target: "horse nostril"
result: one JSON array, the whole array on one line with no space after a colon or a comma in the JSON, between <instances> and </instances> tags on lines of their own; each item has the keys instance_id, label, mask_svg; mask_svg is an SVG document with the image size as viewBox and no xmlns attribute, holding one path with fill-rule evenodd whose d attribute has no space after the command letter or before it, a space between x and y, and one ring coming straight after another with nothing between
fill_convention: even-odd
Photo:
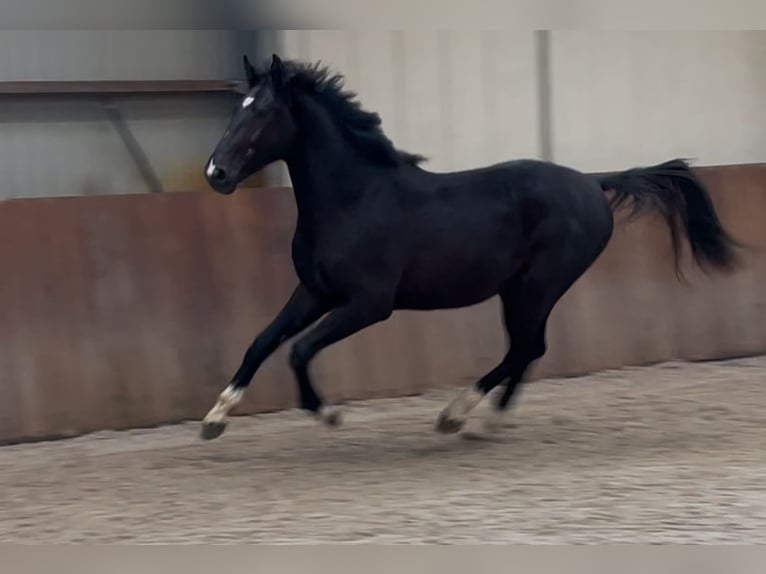
<instances>
[{"instance_id":1,"label":"horse nostril","mask_svg":"<svg viewBox=\"0 0 766 574\"><path fill-rule=\"evenodd\" d=\"M226 180L226 172L222 169L218 167L216 167L213 171L211 178L215 181L221 182Z\"/></svg>"}]
</instances>

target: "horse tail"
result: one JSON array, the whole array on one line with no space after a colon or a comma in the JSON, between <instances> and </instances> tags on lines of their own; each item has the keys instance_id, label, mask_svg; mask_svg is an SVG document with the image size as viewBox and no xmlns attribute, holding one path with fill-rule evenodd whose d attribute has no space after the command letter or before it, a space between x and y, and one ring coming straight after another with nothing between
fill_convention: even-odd
<instances>
[{"instance_id":1,"label":"horse tail","mask_svg":"<svg viewBox=\"0 0 766 574\"><path fill-rule=\"evenodd\" d=\"M681 159L675 159L658 165L598 176L598 181L604 191L611 190L615 193L611 201L613 211L632 199L631 217L651 209L662 215L670 228L676 271L680 276L679 265L681 247L680 238L682 230L688 240L695 261L703 268L709 265L722 270L730 270L737 266L738 259L734 248L739 245L722 226L713 205L709 192L692 171L688 163Z\"/></svg>"}]
</instances>

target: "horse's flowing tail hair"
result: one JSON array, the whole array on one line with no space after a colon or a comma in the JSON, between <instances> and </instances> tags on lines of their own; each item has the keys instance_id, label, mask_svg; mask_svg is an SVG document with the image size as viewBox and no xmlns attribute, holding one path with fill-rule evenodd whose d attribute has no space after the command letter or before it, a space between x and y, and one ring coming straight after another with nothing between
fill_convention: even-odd
<instances>
[{"instance_id":1,"label":"horse's flowing tail hair","mask_svg":"<svg viewBox=\"0 0 766 574\"><path fill-rule=\"evenodd\" d=\"M632 216L650 209L662 215L670 229L676 269L678 273L681 247L680 238L682 230L689 242L695 261L703 268L708 266L729 271L737 266L738 259L734 249L739 245L722 226L716 213L708 191L695 175L686 160L676 159L655 166L631 169L623 172L598 176L599 183L605 191L612 190L615 194L612 200L612 209L617 209L627 201L632 200Z\"/></svg>"}]
</instances>

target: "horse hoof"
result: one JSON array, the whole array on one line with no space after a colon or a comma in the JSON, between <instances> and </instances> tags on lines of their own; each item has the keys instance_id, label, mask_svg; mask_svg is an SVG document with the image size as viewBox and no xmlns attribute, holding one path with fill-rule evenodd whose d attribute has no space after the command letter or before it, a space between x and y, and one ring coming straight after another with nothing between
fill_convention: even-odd
<instances>
[{"instance_id":1,"label":"horse hoof","mask_svg":"<svg viewBox=\"0 0 766 574\"><path fill-rule=\"evenodd\" d=\"M441 413L437 419L436 428L438 432L445 434L454 434L460 431L463 427L465 423L465 420L452 417L447 413Z\"/></svg>"},{"instance_id":2,"label":"horse hoof","mask_svg":"<svg viewBox=\"0 0 766 574\"><path fill-rule=\"evenodd\" d=\"M204 440L212 440L222 435L226 428L227 423L222 421L215 422L203 422L200 433L200 437Z\"/></svg>"},{"instance_id":3,"label":"horse hoof","mask_svg":"<svg viewBox=\"0 0 766 574\"><path fill-rule=\"evenodd\" d=\"M341 410L337 407L321 407L318 413L318 418L326 425L330 427L338 427L342 425L343 419Z\"/></svg>"}]
</instances>

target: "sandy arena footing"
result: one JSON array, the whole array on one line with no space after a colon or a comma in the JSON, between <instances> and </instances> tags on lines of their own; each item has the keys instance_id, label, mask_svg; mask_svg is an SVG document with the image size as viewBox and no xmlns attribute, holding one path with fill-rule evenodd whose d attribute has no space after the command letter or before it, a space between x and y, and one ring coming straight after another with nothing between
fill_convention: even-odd
<instances>
[{"instance_id":1,"label":"sandy arena footing","mask_svg":"<svg viewBox=\"0 0 766 574\"><path fill-rule=\"evenodd\" d=\"M479 428L486 404L476 410L462 436L445 436L434 433L434 421L453 392L437 392L421 397L367 401L344 406L344 427L329 430L299 411L233 418L225 435L212 443L198 440L198 423L142 431L104 432L70 440L0 448L0 542L128 542L149 543L246 542L531 543L675 542L686 543L766 543L766 357L712 363L692 364L675 363L616 371L572 379L540 381L525 387L514 410L513 423L497 441L469 440Z\"/></svg>"}]
</instances>

